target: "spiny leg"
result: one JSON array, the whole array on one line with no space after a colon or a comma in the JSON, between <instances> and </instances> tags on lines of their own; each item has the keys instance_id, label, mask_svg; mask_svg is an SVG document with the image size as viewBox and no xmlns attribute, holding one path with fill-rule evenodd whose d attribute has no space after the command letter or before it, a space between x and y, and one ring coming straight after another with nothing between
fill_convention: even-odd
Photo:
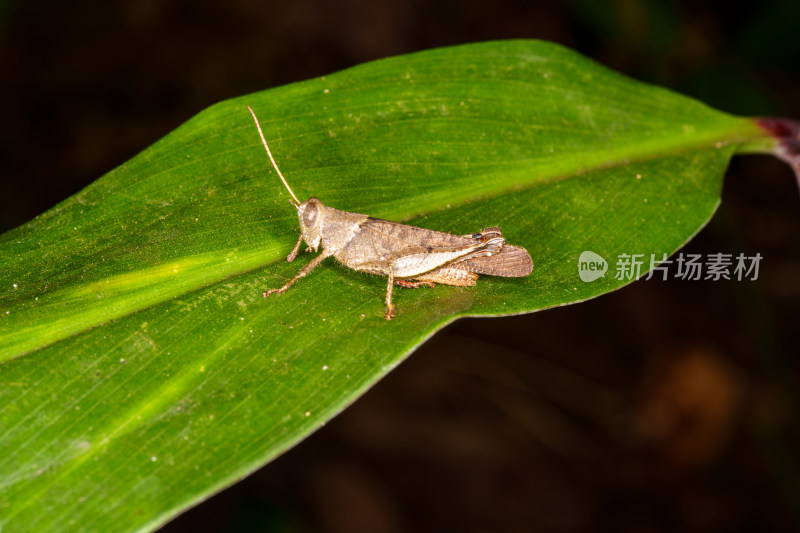
<instances>
[{"instance_id":1,"label":"spiny leg","mask_svg":"<svg viewBox=\"0 0 800 533\"><path fill-rule=\"evenodd\" d=\"M395 317L394 306L392 302L393 285L396 284L399 286L407 288L417 288L422 286L435 287L435 283L427 281L413 281L402 279L395 280L393 273L390 269L388 276L388 280L386 302L386 313L385 317L388 321Z\"/></svg>"},{"instance_id":2,"label":"spiny leg","mask_svg":"<svg viewBox=\"0 0 800 533\"><path fill-rule=\"evenodd\" d=\"M470 266L466 263L457 263L444 266L416 277L415 279L421 282L437 283L442 284L458 286L475 286L478 275L469 270Z\"/></svg>"},{"instance_id":3,"label":"spiny leg","mask_svg":"<svg viewBox=\"0 0 800 533\"><path fill-rule=\"evenodd\" d=\"M431 288L435 287L435 283L428 281L412 281L401 279L399 279L394 282L399 286L407 288L418 288L422 286L432 287Z\"/></svg>"},{"instance_id":4,"label":"spiny leg","mask_svg":"<svg viewBox=\"0 0 800 533\"><path fill-rule=\"evenodd\" d=\"M330 255L324 252L322 252L300 270L296 276L279 289L271 289L264 292L263 297L267 297L272 294L281 294L288 290L291 285L301 278L305 276L317 266L326 258Z\"/></svg>"}]
</instances>

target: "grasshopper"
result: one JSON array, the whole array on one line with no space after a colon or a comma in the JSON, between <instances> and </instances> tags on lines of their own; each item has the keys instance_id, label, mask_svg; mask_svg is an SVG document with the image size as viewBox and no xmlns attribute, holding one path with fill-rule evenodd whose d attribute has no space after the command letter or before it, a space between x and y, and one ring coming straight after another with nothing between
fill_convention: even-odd
<instances>
[{"instance_id":1,"label":"grasshopper","mask_svg":"<svg viewBox=\"0 0 800 533\"><path fill-rule=\"evenodd\" d=\"M479 274L506 277L523 277L532 273L533 263L526 249L506 244L499 227L490 227L474 234L454 235L375 218L363 214L347 212L326 206L314 196L301 203L295 195L275 162L255 113L247 106L254 120L270 161L292 198L290 202L297 211L301 233L286 261L293 262L303 241L308 245L307 250L316 252L322 246L322 252L308 263L282 287L265 291L263 297L286 292L296 281L307 275L329 256L333 256L346 267L358 271L387 276L388 282L385 301L386 309L385 318L390 321L395 315L395 308L392 302L393 286L416 288L422 286L434 287L436 283L458 286L474 286Z\"/></svg>"}]
</instances>

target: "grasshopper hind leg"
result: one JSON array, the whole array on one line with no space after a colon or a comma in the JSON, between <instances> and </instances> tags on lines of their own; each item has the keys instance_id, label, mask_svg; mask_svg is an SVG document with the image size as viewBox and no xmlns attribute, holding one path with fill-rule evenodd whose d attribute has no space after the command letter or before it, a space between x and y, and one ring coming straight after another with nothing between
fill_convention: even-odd
<instances>
[{"instance_id":1,"label":"grasshopper hind leg","mask_svg":"<svg viewBox=\"0 0 800 533\"><path fill-rule=\"evenodd\" d=\"M417 288L422 286L435 287L435 283L428 281L412 281L404 279L395 279L393 273L390 271L388 275L388 279L386 301L386 312L385 316L386 320L392 320L395 316L395 308L392 302L393 288L395 284L402 287L409 288Z\"/></svg>"},{"instance_id":2,"label":"grasshopper hind leg","mask_svg":"<svg viewBox=\"0 0 800 533\"><path fill-rule=\"evenodd\" d=\"M477 274L459 266L459 264L454 264L445 266L427 273L415 277L416 283L421 284L426 283L433 284L437 283L446 285L461 286L474 286L478 277Z\"/></svg>"},{"instance_id":3,"label":"grasshopper hind leg","mask_svg":"<svg viewBox=\"0 0 800 533\"><path fill-rule=\"evenodd\" d=\"M392 271L388 273L388 280L386 302L386 313L385 318L390 321L395 315L395 308L392 302L393 286L396 285L407 288L418 288L424 286L434 288L436 283L461 286L473 286L478 276L471 272L459 268L455 266L446 266L416 277L412 279L395 279Z\"/></svg>"},{"instance_id":4,"label":"grasshopper hind leg","mask_svg":"<svg viewBox=\"0 0 800 533\"><path fill-rule=\"evenodd\" d=\"M395 279L392 271L390 270L388 277L386 301L386 312L385 316L386 320L390 320L394 318L395 314L395 308L392 302L393 288L395 284L402 287L411 288L417 288L422 286L435 287L435 283L428 281L412 281L404 279Z\"/></svg>"},{"instance_id":5,"label":"grasshopper hind leg","mask_svg":"<svg viewBox=\"0 0 800 533\"><path fill-rule=\"evenodd\" d=\"M412 281L404 279L399 279L394 282L399 286L407 288L418 288L422 286L425 286L433 288L436 284L430 281Z\"/></svg>"}]
</instances>

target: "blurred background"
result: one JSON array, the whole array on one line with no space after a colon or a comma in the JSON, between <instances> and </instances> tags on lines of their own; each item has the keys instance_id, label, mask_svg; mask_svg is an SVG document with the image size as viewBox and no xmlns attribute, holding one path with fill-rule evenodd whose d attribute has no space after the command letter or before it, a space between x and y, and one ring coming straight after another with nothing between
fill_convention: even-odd
<instances>
[{"instance_id":1,"label":"blurred background","mask_svg":"<svg viewBox=\"0 0 800 533\"><path fill-rule=\"evenodd\" d=\"M174 520L163 531L284 531L288 532L515 531L800 531L800 426L797 421L800 355L800 192L788 166L768 156L735 157L726 177L722 205L710 224L683 250L687 253L762 254L759 279L747 282L642 281L587 303L519 317L461 320L442 331L338 418L268 466ZM559 42L627 75L676 90L733 114L800 118L800 48L796 41L800 1L766 0L739 8L729 1L581 0L556 1L410 0L229 0L222 2L175 0L2 0L0 8L0 232L24 223L118 166L204 108L223 99L321 75L378 58L441 46L492 39L537 38Z\"/></svg>"}]
</instances>

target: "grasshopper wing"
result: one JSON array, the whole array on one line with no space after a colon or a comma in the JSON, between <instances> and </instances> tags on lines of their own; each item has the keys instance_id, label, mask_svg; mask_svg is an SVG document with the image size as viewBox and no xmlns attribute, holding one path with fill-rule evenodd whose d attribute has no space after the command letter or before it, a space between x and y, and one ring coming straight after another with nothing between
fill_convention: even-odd
<instances>
[{"instance_id":1,"label":"grasshopper wing","mask_svg":"<svg viewBox=\"0 0 800 533\"><path fill-rule=\"evenodd\" d=\"M518 246L504 244L500 252L490 256L479 256L471 257L458 264L476 274L481 274L504 277L521 277L528 276L533 271L533 263L529 254L526 249Z\"/></svg>"}]
</instances>

